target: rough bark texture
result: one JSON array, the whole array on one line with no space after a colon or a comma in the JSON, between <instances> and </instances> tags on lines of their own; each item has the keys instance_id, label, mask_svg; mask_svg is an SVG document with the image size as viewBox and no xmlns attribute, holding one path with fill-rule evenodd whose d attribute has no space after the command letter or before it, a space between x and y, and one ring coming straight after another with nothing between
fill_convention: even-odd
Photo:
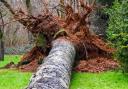
<instances>
[{"instance_id":1,"label":"rough bark texture","mask_svg":"<svg viewBox=\"0 0 128 89\"><path fill-rule=\"evenodd\" d=\"M0 39L0 61L3 61L4 59L4 44L2 39Z\"/></svg>"},{"instance_id":2,"label":"rough bark texture","mask_svg":"<svg viewBox=\"0 0 128 89\"><path fill-rule=\"evenodd\" d=\"M4 59L4 48L3 35L4 26L0 26L0 61L3 61ZM0 8L0 24L4 24L4 22L2 12Z\"/></svg>"},{"instance_id":3,"label":"rough bark texture","mask_svg":"<svg viewBox=\"0 0 128 89\"><path fill-rule=\"evenodd\" d=\"M52 48L48 56L44 59L44 63L40 66L37 72L32 76L29 86L28 85L27 89L69 89L70 79L70 78L72 67L74 60L76 52L75 49L74 45L69 41L65 39L58 39L54 41L53 40L52 47Z\"/></svg>"}]
</instances>

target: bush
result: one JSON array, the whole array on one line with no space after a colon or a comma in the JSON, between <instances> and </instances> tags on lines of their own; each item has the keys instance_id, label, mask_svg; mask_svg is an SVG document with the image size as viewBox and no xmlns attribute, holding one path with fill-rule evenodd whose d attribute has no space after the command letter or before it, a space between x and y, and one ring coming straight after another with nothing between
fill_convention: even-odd
<instances>
[{"instance_id":1,"label":"bush","mask_svg":"<svg viewBox=\"0 0 128 89\"><path fill-rule=\"evenodd\" d=\"M124 0L120 1L116 0L113 4L113 6L105 11L109 14L110 18L109 16L109 26L107 32L107 34L108 40L112 42L114 47L116 47L117 48L116 57L121 61L123 68L125 72L128 72L128 0Z\"/></svg>"}]
</instances>

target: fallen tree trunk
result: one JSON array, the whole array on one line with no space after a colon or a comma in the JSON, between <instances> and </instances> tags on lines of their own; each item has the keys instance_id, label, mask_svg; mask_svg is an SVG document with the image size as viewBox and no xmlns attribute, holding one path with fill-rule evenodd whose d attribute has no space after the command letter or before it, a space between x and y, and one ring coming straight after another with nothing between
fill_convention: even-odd
<instances>
[{"instance_id":1,"label":"fallen tree trunk","mask_svg":"<svg viewBox=\"0 0 128 89\"><path fill-rule=\"evenodd\" d=\"M29 86L28 85L27 89L69 89L70 79L71 72L73 63L74 63L74 60L76 52L74 45L73 46L72 42L69 41L65 39L60 38L62 39L58 39L52 42L52 48L48 56L44 59L44 63L40 66L37 72L32 76Z\"/></svg>"}]
</instances>

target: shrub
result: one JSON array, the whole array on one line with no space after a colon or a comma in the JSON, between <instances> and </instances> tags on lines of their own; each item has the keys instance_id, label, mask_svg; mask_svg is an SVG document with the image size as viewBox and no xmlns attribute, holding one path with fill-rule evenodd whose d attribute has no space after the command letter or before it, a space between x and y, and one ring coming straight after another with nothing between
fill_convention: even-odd
<instances>
[{"instance_id":1,"label":"shrub","mask_svg":"<svg viewBox=\"0 0 128 89\"><path fill-rule=\"evenodd\" d=\"M109 16L109 26L107 32L107 34L108 40L112 42L114 47L116 47L117 48L116 57L121 61L122 65L123 68L125 72L128 72L128 0L124 0L120 1L116 0L113 4L113 6L105 11L109 14L110 18Z\"/></svg>"}]
</instances>

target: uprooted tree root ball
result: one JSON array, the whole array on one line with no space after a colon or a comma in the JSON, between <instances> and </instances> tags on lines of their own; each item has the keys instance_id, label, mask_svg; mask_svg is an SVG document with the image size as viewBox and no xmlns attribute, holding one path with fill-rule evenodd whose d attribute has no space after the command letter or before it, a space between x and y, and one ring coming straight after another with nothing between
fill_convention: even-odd
<instances>
[{"instance_id":1,"label":"uprooted tree root ball","mask_svg":"<svg viewBox=\"0 0 128 89\"><path fill-rule=\"evenodd\" d=\"M90 22L87 20L90 14L93 10L94 5L87 5L81 0L81 7L83 11L79 13L76 13L70 5L65 6L65 18L61 18L53 15L49 13L46 13L42 15L37 16L37 17L25 15L21 10L15 17L17 19L20 19L19 21L21 23L31 32L36 39L37 43L36 47L34 47L31 51L24 55L21 61L19 62L18 67L20 70L25 71L34 71L39 65L39 61L41 62L43 59L45 55L46 57L48 53L51 48L51 42L56 39L60 37L67 39L74 43L75 47L76 47L77 55L76 60L85 59L87 60L80 61L80 62L75 69L78 71L82 71L97 72L104 71L109 69L113 69L117 67L118 67L118 63L115 61L108 59L115 50L109 47L100 37L96 35L91 33L89 29ZM103 57L101 58L98 56L102 55ZM23 16L26 18L22 19L21 19ZM109 63L112 62L112 64ZM100 69L95 69L98 68Z\"/></svg>"},{"instance_id":2,"label":"uprooted tree root ball","mask_svg":"<svg viewBox=\"0 0 128 89\"><path fill-rule=\"evenodd\" d=\"M34 47L31 51L24 55L23 56L21 59L22 60L18 63L17 68L18 66L19 70L26 72L24 71L32 71L32 72L36 71L36 70L42 62L42 60L45 56L43 53L42 49L39 47Z\"/></svg>"},{"instance_id":3,"label":"uprooted tree root ball","mask_svg":"<svg viewBox=\"0 0 128 89\"><path fill-rule=\"evenodd\" d=\"M98 58L94 58L87 60L80 60L80 61L76 67L74 69L75 71L82 72L90 72L95 73L96 72L100 72L116 69L120 67L120 66L118 61L108 58L102 57L96 57Z\"/></svg>"}]
</instances>

